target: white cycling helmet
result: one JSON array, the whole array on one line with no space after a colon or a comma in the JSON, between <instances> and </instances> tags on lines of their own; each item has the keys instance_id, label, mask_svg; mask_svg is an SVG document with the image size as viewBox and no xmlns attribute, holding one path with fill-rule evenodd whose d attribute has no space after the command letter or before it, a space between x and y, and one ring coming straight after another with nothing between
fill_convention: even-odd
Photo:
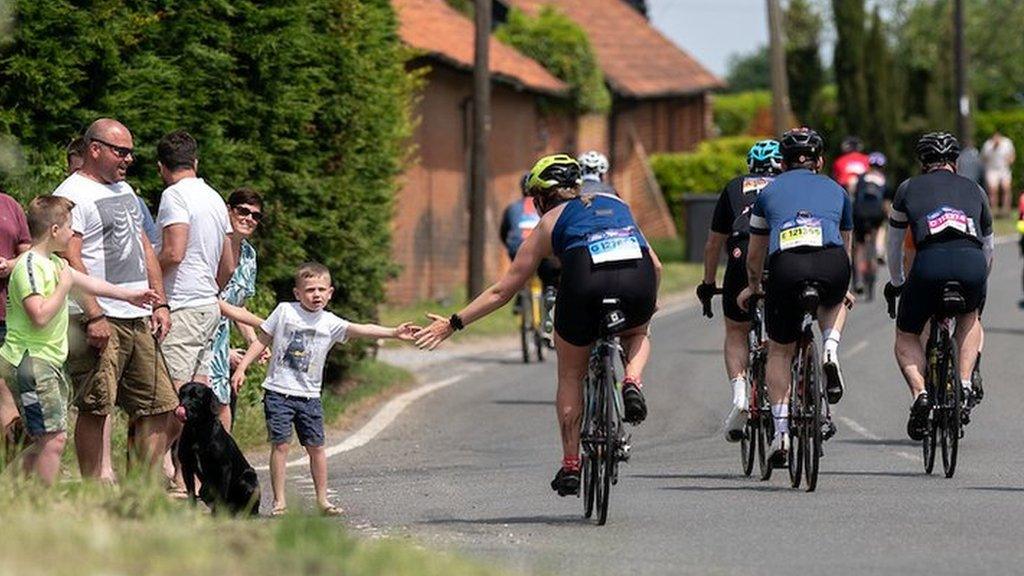
<instances>
[{"instance_id":1,"label":"white cycling helmet","mask_svg":"<svg viewBox=\"0 0 1024 576\"><path fill-rule=\"evenodd\" d=\"M583 174L594 174L603 175L607 173L609 169L609 162L606 156L594 150L591 150L581 155L578 159Z\"/></svg>"}]
</instances>

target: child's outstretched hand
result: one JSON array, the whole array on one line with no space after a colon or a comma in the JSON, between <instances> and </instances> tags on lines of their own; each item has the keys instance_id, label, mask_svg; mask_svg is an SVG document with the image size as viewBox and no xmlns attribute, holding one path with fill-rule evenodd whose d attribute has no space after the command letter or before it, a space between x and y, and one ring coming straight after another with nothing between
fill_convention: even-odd
<instances>
[{"instance_id":1,"label":"child's outstretched hand","mask_svg":"<svg viewBox=\"0 0 1024 576\"><path fill-rule=\"evenodd\" d=\"M406 322L399 325L395 328L395 338L402 341L409 342L415 341L415 336L422 328L411 323L413 322Z\"/></svg>"},{"instance_id":2,"label":"child's outstretched hand","mask_svg":"<svg viewBox=\"0 0 1024 576\"><path fill-rule=\"evenodd\" d=\"M230 382L230 385L233 391L236 393L238 392L244 383L246 376L245 370L236 370L232 375Z\"/></svg>"},{"instance_id":3,"label":"child's outstretched hand","mask_svg":"<svg viewBox=\"0 0 1024 576\"><path fill-rule=\"evenodd\" d=\"M158 294L152 289L142 289L138 290L131 290L128 296L127 301L138 307L144 307L152 305L160 301Z\"/></svg>"}]
</instances>

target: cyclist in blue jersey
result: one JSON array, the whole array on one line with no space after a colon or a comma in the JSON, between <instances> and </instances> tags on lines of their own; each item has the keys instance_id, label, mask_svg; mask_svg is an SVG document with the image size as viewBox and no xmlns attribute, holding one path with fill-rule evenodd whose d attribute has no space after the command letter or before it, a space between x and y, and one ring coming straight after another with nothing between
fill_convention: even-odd
<instances>
[{"instance_id":1,"label":"cyclist in blue jersey","mask_svg":"<svg viewBox=\"0 0 1024 576\"><path fill-rule=\"evenodd\" d=\"M976 182L956 174L955 168L960 149L957 139L944 131L922 135L915 150L923 168L923 174L904 181L897 190L890 214L887 248L891 281L885 287L886 300L899 297L895 351L897 360L913 398L907 429L908 436L914 440L924 439L931 404L925 389L925 352L920 336L929 320L941 304L943 289L948 281L959 282L965 302L965 312L956 316L956 338L960 353L960 376L965 398L976 402L980 389L972 385L971 377L982 339L982 330L978 315L984 303L994 250L992 219L987 197ZM904 280L903 237L909 227L917 251L908 277Z\"/></svg>"},{"instance_id":2,"label":"cyclist in blue jersey","mask_svg":"<svg viewBox=\"0 0 1024 576\"><path fill-rule=\"evenodd\" d=\"M748 333L751 315L738 307L736 298L747 284L746 259L748 245L750 211L757 196L781 171L782 157L777 140L765 140L754 143L747 155L748 174L732 179L722 190L716 205L704 253L704 280L697 288L697 295L703 304L708 317L712 317L710 302L717 289L715 280L723 245L727 254L727 264L722 285L722 304L726 330L724 349L725 365L733 392L733 406L724 423L726 439L732 443L742 440L747 416L747 385L746 374L749 352Z\"/></svg>"},{"instance_id":3,"label":"cyclist in blue jersey","mask_svg":"<svg viewBox=\"0 0 1024 576\"><path fill-rule=\"evenodd\" d=\"M759 194L754 204L750 221L750 238L747 262L748 284L738 298L740 307L746 309L750 295L765 293L765 321L769 342L766 377L775 425L771 459L773 467L784 465L789 442L788 427L788 402L791 364L804 313L799 304L801 285L809 281L817 285L820 297L818 321L823 341L822 369L826 377L826 393L829 403L836 404L844 392L837 350L846 315L845 303L852 307L853 297L849 292L851 233L853 227L851 202L845 190L834 181L818 173L823 165L823 141L815 131L806 128L787 131L780 140L784 172ZM761 289L766 255L768 278L766 289ZM834 431L830 422L829 436Z\"/></svg>"},{"instance_id":4,"label":"cyclist in blue jersey","mask_svg":"<svg viewBox=\"0 0 1024 576\"><path fill-rule=\"evenodd\" d=\"M564 153L541 158L531 171L528 189L542 220L519 249L512 265L505 275L459 312L447 318L431 314L432 324L416 334L418 346L432 350L458 330L498 309L512 298L530 278L543 258L554 255L562 262L562 272L556 304L558 312L555 319L555 347L558 360L558 386L556 408L562 440L563 462L550 486L561 496L578 493L580 478L579 442L582 413L582 382L586 374L591 347L598 338L602 327L602 300L616 297L626 320L618 335L626 353L625 376L622 383L625 420L636 425L646 418L647 408L641 388L642 374L650 354L648 324L655 310L661 265L636 223L627 204L616 196L605 194L582 194L580 168L576 160Z\"/></svg>"}]
</instances>

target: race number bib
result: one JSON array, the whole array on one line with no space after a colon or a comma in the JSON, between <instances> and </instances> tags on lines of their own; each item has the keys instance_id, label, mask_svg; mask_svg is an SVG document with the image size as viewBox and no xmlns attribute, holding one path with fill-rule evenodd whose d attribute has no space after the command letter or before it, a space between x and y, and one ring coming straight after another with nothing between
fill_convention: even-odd
<instances>
[{"instance_id":1,"label":"race number bib","mask_svg":"<svg viewBox=\"0 0 1024 576\"><path fill-rule=\"evenodd\" d=\"M969 218L963 211L946 206L942 206L937 210L927 215L926 218L929 235L935 235L947 230L953 230L962 234L976 236L973 219Z\"/></svg>"},{"instance_id":2,"label":"race number bib","mask_svg":"<svg viewBox=\"0 0 1024 576\"><path fill-rule=\"evenodd\" d=\"M594 264L642 259L642 254L639 240L632 226L627 228L608 230L592 234L587 239L588 250Z\"/></svg>"},{"instance_id":3,"label":"race number bib","mask_svg":"<svg viewBox=\"0 0 1024 576\"><path fill-rule=\"evenodd\" d=\"M785 222L780 230L779 239L779 248L783 251L801 247L823 247L823 233L820 219L809 217L798 216L795 220Z\"/></svg>"}]
</instances>

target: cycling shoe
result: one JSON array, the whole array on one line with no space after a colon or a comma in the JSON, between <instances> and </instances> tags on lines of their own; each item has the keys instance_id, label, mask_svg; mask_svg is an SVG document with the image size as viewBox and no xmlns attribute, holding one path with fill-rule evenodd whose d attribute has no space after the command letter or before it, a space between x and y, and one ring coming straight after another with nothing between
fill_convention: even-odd
<instances>
[{"instance_id":1,"label":"cycling shoe","mask_svg":"<svg viewBox=\"0 0 1024 576\"><path fill-rule=\"evenodd\" d=\"M568 469L561 466L551 484L551 488L558 493L560 497L575 495L579 494L580 479L581 475L579 469Z\"/></svg>"},{"instance_id":2,"label":"cycling shoe","mask_svg":"<svg viewBox=\"0 0 1024 576\"><path fill-rule=\"evenodd\" d=\"M630 378L625 378L622 384L622 394L624 406L624 420L628 423L636 425L644 421L647 415L647 408L645 399L640 389L640 383L635 381Z\"/></svg>"},{"instance_id":3,"label":"cycling shoe","mask_svg":"<svg viewBox=\"0 0 1024 576\"><path fill-rule=\"evenodd\" d=\"M924 439L927 432L927 421L930 410L930 403L927 393L922 393L915 400L910 409L910 415L907 426L907 433L910 439L917 441Z\"/></svg>"}]
</instances>

